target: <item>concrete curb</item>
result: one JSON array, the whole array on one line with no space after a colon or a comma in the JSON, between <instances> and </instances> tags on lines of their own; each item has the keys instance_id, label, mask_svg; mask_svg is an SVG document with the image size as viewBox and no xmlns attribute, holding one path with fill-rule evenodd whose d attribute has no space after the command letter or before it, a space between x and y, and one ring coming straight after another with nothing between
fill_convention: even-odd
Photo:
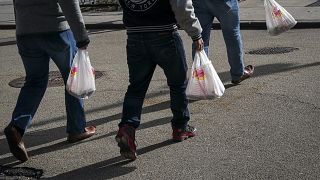
<instances>
[{"instance_id":1,"label":"concrete curb","mask_svg":"<svg viewBox=\"0 0 320 180\"><path fill-rule=\"evenodd\" d=\"M242 30L265 30L266 28L266 23L263 21L242 21L240 24ZM124 25L122 24L102 23L87 23L86 25L87 29L125 29ZM292 29L307 29L320 28L320 21L318 22L305 21L301 22L298 22L296 26ZM0 30L5 30L15 29L15 24L1 24L0 26ZM219 23L214 22L213 24L213 28L215 29L219 29L221 28Z\"/></svg>"}]
</instances>

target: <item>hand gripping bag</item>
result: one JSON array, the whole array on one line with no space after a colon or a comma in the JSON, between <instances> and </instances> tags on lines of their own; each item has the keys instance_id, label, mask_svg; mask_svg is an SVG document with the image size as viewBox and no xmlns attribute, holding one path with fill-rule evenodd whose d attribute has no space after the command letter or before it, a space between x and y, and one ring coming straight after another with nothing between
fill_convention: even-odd
<instances>
[{"instance_id":1,"label":"hand gripping bag","mask_svg":"<svg viewBox=\"0 0 320 180\"><path fill-rule=\"evenodd\" d=\"M220 97L224 94L225 88L210 60L208 58L203 49L202 51L198 51L195 53L195 57L192 66L191 71L186 90L186 94L189 100L194 100L211 99L215 98Z\"/></svg>"},{"instance_id":2,"label":"hand gripping bag","mask_svg":"<svg viewBox=\"0 0 320 180\"><path fill-rule=\"evenodd\" d=\"M93 93L96 89L95 84L95 78L94 69L91 65L89 56L87 50L81 50L79 49L74 58L72 65L67 82L66 87L66 89L72 96L83 99L86 99L93 94Z\"/></svg>"}]
</instances>

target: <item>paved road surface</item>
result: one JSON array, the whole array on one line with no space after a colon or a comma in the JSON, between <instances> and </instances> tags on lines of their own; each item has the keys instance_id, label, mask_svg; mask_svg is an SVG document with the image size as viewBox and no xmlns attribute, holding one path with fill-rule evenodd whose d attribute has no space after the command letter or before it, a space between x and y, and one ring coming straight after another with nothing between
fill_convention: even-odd
<instances>
[{"instance_id":1,"label":"paved road surface","mask_svg":"<svg viewBox=\"0 0 320 180\"><path fill-rule=\"evenodd\" d=\"M319 155L320 139L320 117L319 44L320 38L318 29L293 30L276 37L269 36L265 30L242 31L245 52L266 47L293 47L299 49L289 53L274 55L257 55L245 54L245 62L256 66L255 76L237 87L230 84L225 49L220 31L214 31L210 57L227 89L225 95L220 99L190 102L191 124L197 126L199 136L180 143L171 143L170 138L170 121L169 96L165 78L161 69L157 69L150 86L144 106L141 126L137 132L138 150L139 158L134 162L124 161L120 156L114 139L121 114L121 106L127 85L127 70L125 50L126 31L103 30L90 32L91 42L89 51L93 64L97 70L105 72L104 76L97 80L97 91L94 96L86 101L86 112L89 124L97 125L97 134L84 142L72 145L66 143L63 87L52 87L48 89L25 139L31 159L23 164L18 164L9 152L2 132L0 132L0 164L5 166L28 167L45 170L42 178L59 179L211 179L320 179L320 159ZM1 30L0 35L0 129L4 128L10 118L19 90L8 85L11 80L25 76L14 40L14 30ZM186 47L189 66L191 63L190 39L181 31ZM51 64L51 71L57 70L55 65Z\"/></svg>"}]
</instances>

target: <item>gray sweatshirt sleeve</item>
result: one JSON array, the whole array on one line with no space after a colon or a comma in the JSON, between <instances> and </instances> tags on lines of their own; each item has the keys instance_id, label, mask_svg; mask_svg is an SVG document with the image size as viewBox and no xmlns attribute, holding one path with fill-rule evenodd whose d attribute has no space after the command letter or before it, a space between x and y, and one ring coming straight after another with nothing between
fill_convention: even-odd
<instances>
[{"instance_id":1,"label":"gray sweatshirt sleeve","mask_svg":"<svg viewBox=\"0 0 320 180\"><path fill-rule=\"evenodd\" d=\"M185 30L190 37L194 40L197 40L201 38L201 34L202 30L200 23L194 13L194 8L192 4L192 0L170 0L170 3L173 11L175 15L176 20L180 27Z\"/></svg>"},{"instance_id":2,"label":"gray sweatshirt sleeve","mask_svg":"<svg viewBox=\"0 0 320 180\"><path fill-rule=\"evenodd\" d=\"M90 41L88 35L82 15L79 4L79 0L58 0L58 2L68 22L73 33L77 43L77 47L82 47L88 44L89 44Z\"/></svg>"}]
</instances>

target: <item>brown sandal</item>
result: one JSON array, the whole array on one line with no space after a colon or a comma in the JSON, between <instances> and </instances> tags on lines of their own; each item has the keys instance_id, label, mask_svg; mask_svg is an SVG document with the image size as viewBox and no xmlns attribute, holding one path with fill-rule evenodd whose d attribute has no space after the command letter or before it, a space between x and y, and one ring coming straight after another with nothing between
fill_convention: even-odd
<instances>
[{"instance_id":1,"label":"brown sandal","mask_svg":"<svg viewBox=\"0 0 320 180\"><path fill-rule=\"evenodd\" d=\"M241 79L235 80L230 81L234 84L238 84L248 78L252 76L254 71L254 66L251 65L247 65L244 69L244 74L239 78Z\"/></svg>"}]
</instances>

